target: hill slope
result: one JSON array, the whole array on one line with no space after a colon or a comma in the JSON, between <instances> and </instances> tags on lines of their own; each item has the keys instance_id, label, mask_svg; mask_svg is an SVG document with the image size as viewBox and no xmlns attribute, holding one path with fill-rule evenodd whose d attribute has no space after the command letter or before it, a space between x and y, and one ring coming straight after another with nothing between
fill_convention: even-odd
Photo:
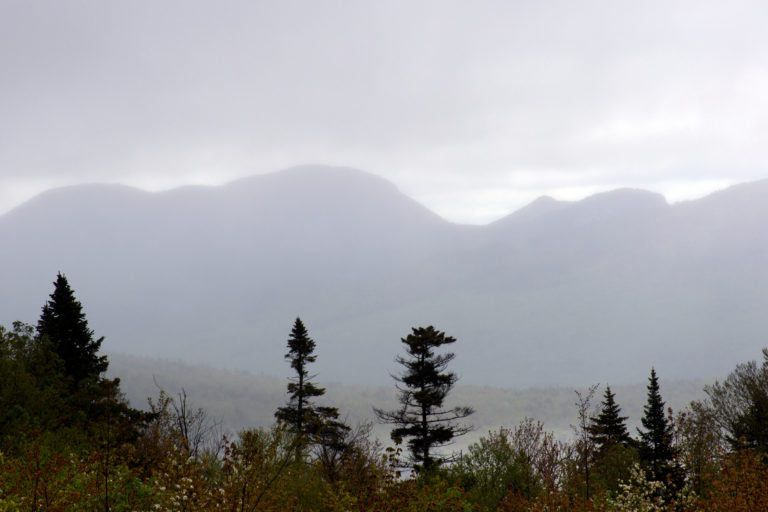
<instances>
[{"instance_id":1,"label":"hill slope","mask_svg":"<svg viewBox=\"0 0 768 512\"><path fill-rule=\"evenodd\" d=\"M747 183L697 201L669 206L660 196L637 190L618 190L569 204L545 199L488 226L462 226L448 223L398 191L391 183L358 171L323 167L305 167L241 180L222 187L188 187L161 193L148 193L125 187L96 185L53 190L0 217L0 324L17 320L35 321L57 271L66 272L97 335L106 335L106 350L156 357L166 357L273 374L288 374L283 358L286 337L294 318L301 315L318 345L317 371L327 380L380 384L398 370L392 361L411 326L433 324L457 338L455 368L467 382L508 386L641 382L653 364L667 378L706 378L723 374L758 353L768 331L768 235L762 227L768 220L768 182Z\"/></svg>"}]
</instances>

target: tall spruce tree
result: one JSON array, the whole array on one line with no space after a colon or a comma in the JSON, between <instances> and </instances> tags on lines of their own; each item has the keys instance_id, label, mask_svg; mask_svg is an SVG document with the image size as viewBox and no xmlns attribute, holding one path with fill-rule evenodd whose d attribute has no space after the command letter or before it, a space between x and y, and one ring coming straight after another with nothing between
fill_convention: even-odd
<instances>
[{"instance_id":1,"label":"tall spruce tree","mask_svg":"<svg viewBox=\"0 0 768 512\"><path fill-rule=\"evenodd\" d=\"M309 337L308 332L301 319L297 317L287 342L288 350L285 356L296 373L287 386L289 401L286 406L279 407L275 413L275 418L287 424L292 431L302 435L313 436L322 444L331 444L340 443L345 433L350 428L338 420L339 413L337 408L324 406L315 406L313 399L325 395L325 389L317 386L311 382L313 376L309 374L308 365L316 361L314 353L316 345L313 339Z\"/></svg>"},{"instance_id":2,"label":"tall spruce tree","mask_svg":"<svg viewBox=\"0 0 768 512\"><path fill-rule=\"evenodd\" d=\"M621 409L615 401L615 394L611 391L610 386L606 386L600 412L598 416L591 418L591 424L589 428L590 435L597 449L598 453L604 453L615 445L629 445L631 440L626 427L627 416L620 416Z\"/></svg>"},{"instance_id":3,"label":"tall spruce tree","mask_svg":"<svg viewBox=\"0 0 768 512\"><path fill-rule=\"evenodd\" d=\"M594 447L594 460L593 475L596 486L605 492L617 492L622 482L628 481L631 476L634 465L637 461L636 441L629 436L626 425L627 416L621 416L621 410L610 387L606 386L602 403L598 414L590 419L589 430L588 434Z\"/></svg>"},{"instance_id":4,"label":"tall spruce tree","mask_svg":"<svg viewBox=\"0 0 768 512\"><path fill-rule=\"evenodd\" d=\"M447 364L455 358L454 353L436 354L435 349L456 342L453 338L431 326L414 328L411 334L401 340L406 346L407 357L398 356L395 361L406 369L402 375L395 377L401 408L390 411L373 409L381 422L397 425L391 432L391 438L396 441L408 437L408 444L411 455L411 463L415 470L429 471L444 461L444 457L439 457L434 454L434 449L449 443L455 438L470 431L471 427L460 424L457 420L463 419L475 412L469 407L456 407L449 409L443 409L443 402L457 380L456 373L446 372Z\"/></svg>"},{"instance_id":5,"label":"tall spruce tree","mask_svg":"<svg viewBox=\"0 0 768 512\"><path fill-rule=\"evenodd\" d=\"M652 368L647 388L648 392L647 403L644 407L644 415L641 420L644 430L637 429L640 436L639 453L641 459L646 465L650 480L666 483L672 473L675 453L672 444L672 427L669 423L665 414L665 403L662 399L655 369Z\"/></svg>"},{"instance_id":6,"label":"tall spruce tree","mask_svg":"<svg viewBox=\"0 0 768 512\"><path fill-rule=\"evenodd\" d=\"M107 356L99 356L98 353L104 338L94 339L93 331L88 328L88 324L80 302L76 300L74 294L65 276L58 272L50 300L42 307L42 313L37 325L37 334L40 338L47 337L54 351L63 363L65 374L72 379L72 385L75 389L89 378L94 383L108 368Z\"/></svg>"},{"instance_id":7,"label":"tall spruce tree","mask_svg":"<svg viewBox=\"0 0 768 512\"><path fill-rule=\"evenodd\" d=\"M67 405L58 410L60 425L81 427L81 433L98 438L115 446L127 445L136 441L148 423L154 419L155 415L131 408L120 389L120 379L105 379L102 374L108 369L108 357L97 355L104 338L94 339L93 332L89 328L81 303L77 300L65 276L58 272L51 298L43 307L36 331L36 341L39 349L36 353L37 360L32 370L36 379L51 389L57 389L61 394L60 401Z\"/></svg>"}]
</instances>

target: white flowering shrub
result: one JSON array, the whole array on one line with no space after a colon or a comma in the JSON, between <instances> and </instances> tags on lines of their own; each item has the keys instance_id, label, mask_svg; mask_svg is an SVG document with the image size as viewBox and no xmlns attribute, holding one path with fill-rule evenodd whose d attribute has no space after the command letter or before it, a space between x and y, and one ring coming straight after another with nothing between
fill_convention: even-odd
<instances>
[{"instance_id":1,"label":"white flowering shrub","mask_svg":"<svg viewBox=\"0 0 768 512\"><path fill-rule=\"evenodd\" d=\"M645 473L636 463L632 469L628 481L619 484L619 490L615 497L608 499L608 503L612 510L616 512L662 512L666 509L661 497L664 493L665 487L663 483L654 481L649 481L646 477Z\"/></svg>"}]
</instances>

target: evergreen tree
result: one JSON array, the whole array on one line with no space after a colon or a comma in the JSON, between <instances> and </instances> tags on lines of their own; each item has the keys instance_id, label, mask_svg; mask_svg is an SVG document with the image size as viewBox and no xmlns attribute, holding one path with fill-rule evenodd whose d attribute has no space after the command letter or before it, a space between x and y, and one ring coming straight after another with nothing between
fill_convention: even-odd
<instances>
[{"instance_id":1,"label":"evergreen tree","mask_svg":"<svg viewBox=\"0 0 768 512\"><path fill-rule=\"evenodd\" d=\"M594 448L593 482L596 488L613 493L618 491L621 483L627 481L631 476L632 469L637 460L636 442L629 436L626 425L627 416L621 416L621 409L615 401L615 396L609 386L606 386L603 401L598 415L590 418L590 423L588 427L588 435Z\"/></svg>"},{"instance_id":2,"label":"evergreen tree","mask_svg":"<svg viewBox=\"0 0 768 512\"><path fill-rule=\"evenodd\" d=\"M672 444L672 429L665 414L665 404L661 397L655 369L652 368L649 379L647 403L644 407L644 415L641 420L644 431L637 429L640 436L639 453L641 460L645 462L650 480L666 483L672 472L672 465L675 453Z\"/></svg>"},{"instance_id":3,"label":"evergreen tree","mask_svg":"<svg viewBox=\"0 0 768 512\"><path fill-rule=\"evenodd\" d=\"M88 323L83 312L81 303L76 300L65 276L58 272L54 291L50 296L50 300L44 305L37 327L37 333L40 338L45 337L49 339L54 351L63 363L65 375L71 377L74 390L87 379L98 379L99 375L106 371L108 367L108 362L106 356L99 356L98 353L104 338L94 340L93 331L88 328Z\"/></svg>"},{"instance_id":4,"label":"evergreen tree","mask_svg":"<svg viewBox=\"0 0 768 512\"><path fill-rule=\"evenodd\" d=\"M0 326L0 450L11 451L19 448L26 434L44 433L45 443L66 445L75 452L95 441L109 440L112 446L128 447L138 439L153 415L131 408L120 391L118 379L107 379L100 376L109 366L106 357L97 355L102 339L94 340L80 305L64 277L58 274L54 292L45 306L37 328L17 322L10 331Z\"/></svg>"},{"instance_id":5,"label":"evergreen tree","mask_svg":"<svg viewBox=\"0 0 768 512\"><path fill-rule=\"evenodd\" d=\"M407 358L399 356L395 360L406 369L401 376L395 378L402 386L398 385L400 408L393 411L374 409L379 420L396 426L391 432L391 438L396 441L407 437L413 467L418 470L430 470L445 460L434 455L433 449L450 443L452 439L470 431L471 427L461 425L456 421L470 416L474 411L468 407L455 407L447 410L443 409L443 402L457 380L455 373L445 371L449 362L454 358L454 353L436 354L434 349L456 342L454 338L430 326L426 328L413 328L411 334L401 340L406 346Z\"/></svg>"},{"instance_id":6,"label":"evergreen tree","mask_svg":"<svg viewBox=\"0 0 768 512\"><path fill-rule=\"evenodd\" d=\"M313 402L314 398L324 395L325 389L317 386L311 382L312 377L308 371L308 365L316 361L315 351L316 343L309 337L308 332L301 319L297 317L287 343L289 351L285 355L296 374L287 385L287 390L290 396L288 404L277 409L275 417L289 426L292 431L300 434L313 436L322 444L330 444L339 443L349 428L338 420L339 413L335 407L316 407Z\"/></svg>"},{"instance_id":7,"label":"evergreen tree","mask_svg":"<svg viewBox=\"0 0 768 512\"><path fill-rule=\"evenodd\" d=\"M591 424L589 428L590 434L593 442L596 446L599 453L603 453L612 447L618 445L628 445L631 441L625 423L628 417L624 416L620 416L621 409L615 401L615 394L611 391L610 386L606 386L603 400L601 404L601 410L598 416L591 418Z\"/></svg>"}]
</instances>

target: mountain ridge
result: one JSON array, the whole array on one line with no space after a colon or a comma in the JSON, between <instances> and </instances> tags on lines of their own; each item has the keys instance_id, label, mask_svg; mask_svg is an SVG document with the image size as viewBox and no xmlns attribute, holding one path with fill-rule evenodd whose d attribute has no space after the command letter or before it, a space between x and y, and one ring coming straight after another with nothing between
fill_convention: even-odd
<instances>
[{"instance_id":1,"label":"mountain ridge","mask_svg":"<svg viewBox=\"0 0 768 512\"><path fill-rule=\"evenodd\" d=\"M341 177L379 186L388 192L401 196L442 221L462 226L476 226L472 224L456 223L448 220L401 192L394 183L377 175L354 168L312 165L301 165L276 172L246 176L218 185L187 185L156 191L148 191L136 186L108 183L90 183L61 186L46 190L0 215L0 221L28 209L39 201L65 197L69 194L94 191L130 194L139 197L156 199L177 195L216 193L226 193L237 189L250 193L259 188L264 189L277 180L282 188L299 185L306 189L310 186L328 186L328 178L337 179ZM576 201L560 200L544 195L500 218L479 226L503 225L509 220L550 213L550 211L571 207L581 208L612 201L624 208L628 202L643 206L638 200L645 200L645 206L666 206L670 208L685 208L706 202L721 202L735 196L750 200L755 189L761 189L759 195L768 195L768 179L736 184L710 193L697 199L668 203L662 194L638 188L623 187L593 194ZM318 181L318 177L327 182Z\"/></svg>"},{"instance_id":2,"label":"mountain ridge","mask_svg":"<svg viewBox=\"0 0 768 512\"><path fill-rule=\"evenodd\" d=\"M458 338L456 368L471 383L510 386L587 384L589 380L642 381L651 365L672 378L709 378L758 353L768 322L761 313L768 304L768 238L760 228L768 218L768 187L761 181L708 201L668 204L660 195L643 191L614 191L576 202L543 200L486 226L455 225L427 209L384 180L355 170L301 167L284 174L248 178L218 187L199 187L152 193L119 186L72 188L41 196L0 217L0 325L19 319L34 323L57 271L67 274L84 305L93 329L116 351L155 357L177 357L229 367L274 373L282 369L286 334L295 316L301 316L319 345L318 371L352 381L387 381L399 343L412 326L432 324ZM698 368L690 368L689 355L706 352Z\"/></svg>"}]
</instances>

